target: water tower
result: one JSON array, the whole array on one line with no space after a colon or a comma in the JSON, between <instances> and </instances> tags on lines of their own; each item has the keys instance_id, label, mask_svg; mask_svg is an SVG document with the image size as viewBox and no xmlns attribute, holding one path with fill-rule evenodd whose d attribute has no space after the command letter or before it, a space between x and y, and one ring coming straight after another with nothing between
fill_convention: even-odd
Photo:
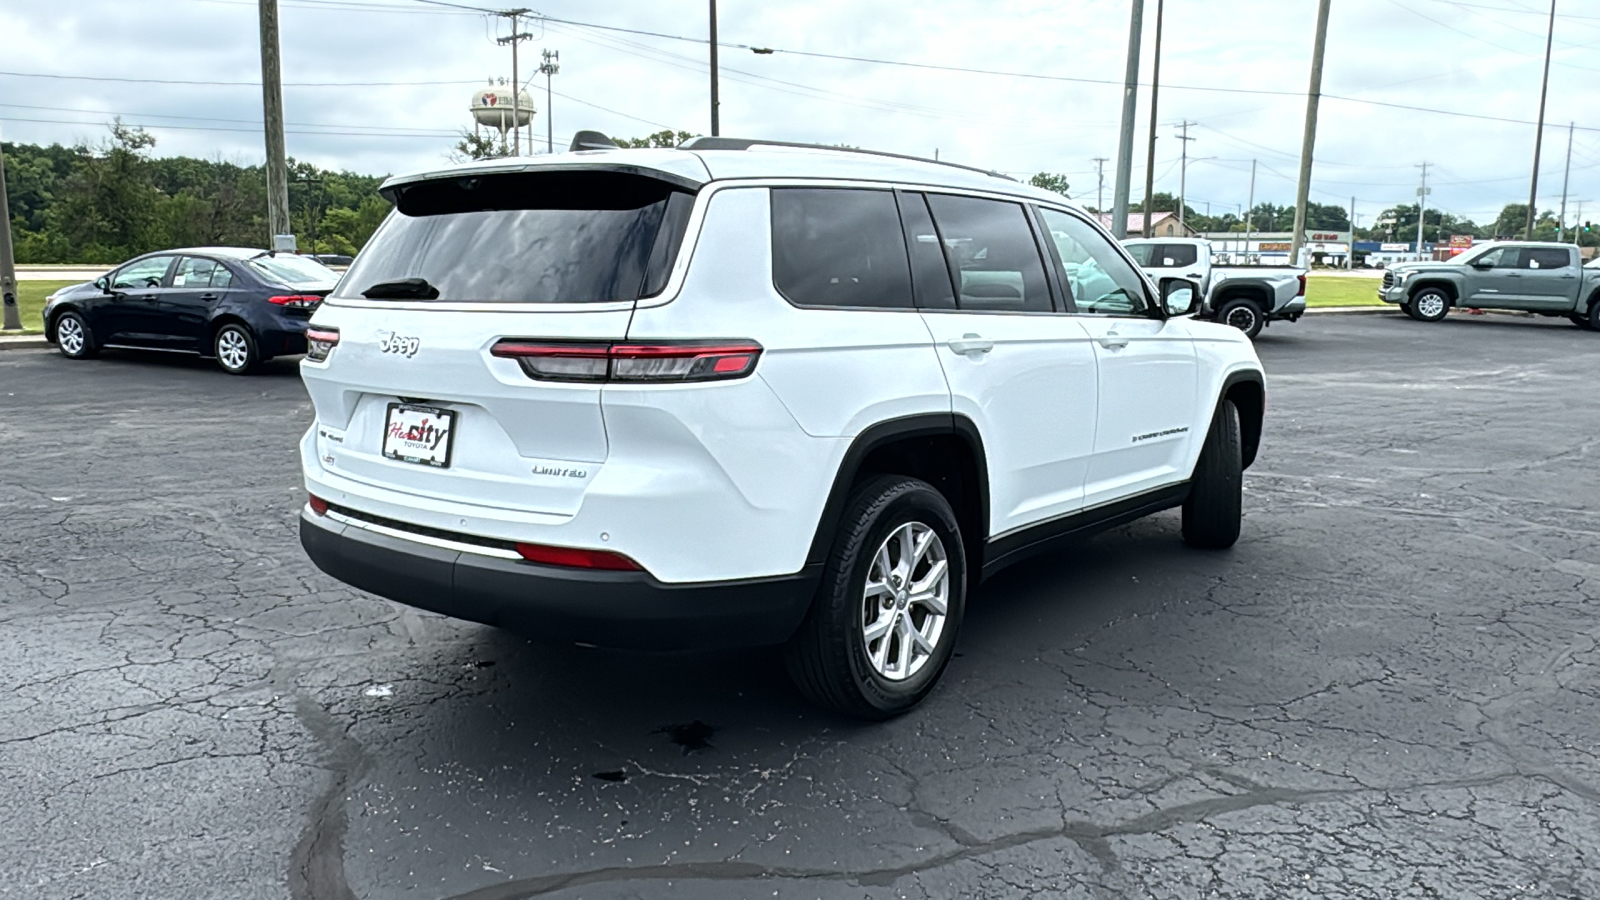
<instances>
[{"instance_id":1,"label":"water tower","mask_svg":"<svg viewBox=\"0 0 1600 900\"><path fill-rule=\"evenodd\" d=\"M509 146L505 135L510 131L515 141L515 131L530 124L535 111L531 95L524 89L514 100L511 88L503 85L492 86L476 91L472 96L470 110L474 119L475 133L484 127L500 132L502 148Z\"/></svg>"}]
</instances>

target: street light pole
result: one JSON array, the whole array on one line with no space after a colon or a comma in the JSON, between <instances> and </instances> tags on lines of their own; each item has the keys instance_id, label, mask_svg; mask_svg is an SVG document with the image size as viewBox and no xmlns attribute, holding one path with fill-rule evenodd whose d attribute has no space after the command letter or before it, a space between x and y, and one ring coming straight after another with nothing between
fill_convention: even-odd
<instances>
[{"instance_id":1,"label":"street light pole","mask_svg":"<svg viewBox=\"0 0 1600 900\"><path fill-rule=\"evenodd\" d=\"M1131 0L1131 10L1119 144L1114 186L1114 206L1111 227L1113 236L1119 240L1126 238L1137 96L1137 86L1144 0Z\"/></svg>"},{"instance_id":2,"label":"street light pole","mask_svg":"<svg viewBox=\"0 0 1600 900\"><path fill-rule=\"evenodd\" d=\"M1543 131L1544 125L1554 27L1558 0L1551 0L1545 57L1536 132L1536 137L1528 207L1525 229L1524 240L1532 241L1536 218L1537 190Z\"/></svg>"}]
</instances>

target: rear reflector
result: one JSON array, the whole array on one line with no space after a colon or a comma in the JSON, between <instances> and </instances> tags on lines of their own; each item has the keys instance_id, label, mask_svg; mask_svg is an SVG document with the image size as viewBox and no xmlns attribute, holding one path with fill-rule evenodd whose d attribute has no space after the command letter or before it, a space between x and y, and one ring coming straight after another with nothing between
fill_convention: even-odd
<instances>
[{"instance_id":1,"label":"rear reflector","mask_svg":"<svg viewBox=\"0 0 1600 900\"><path fill-rule=\"evenodd\" d=\"M642 571L642 567L632 560L620 554L606 551L555 547L535 544L517 543L514 550L526 560L542 564L562 567L617 571Z\"/></svg>"},{"instance_id":2,"label":"rear reflector","mask_svg":"<svg viewBox=\"0 0 1600 900\"><path fill-rule=\"evenodd\" d=\"M744 377L752 372L763 348L752 341L643 343L574 343L506 339L494 345L490 352L496 357L516 359L528 376L537 380L626 383L673 383L715 381Z\"/></svg>"},{"instance_id":3,"label":"rear reflector","mask_svg":"<svg viewBox=\"0 0 1600 900\"><path fill-rule=\"evenodd\" d=\"M1296 296L1306 296L1307 279L1307 275L1303 273L1298 276L1298 291Z\"/></svg>"},{"instance_id":4,"label":"rear reflector","mask_svg":"<svg viewBox=\"0 0 1600 900\"><path fill-rule=\"evenodd\" d=\"M333 349L339 343L340 337L338 330L324 327L315 327L306 329L307 350L306 355L309 360L320 362L326 360Z\"/></svg>"},{"instance_id":5,"label":"rear reflector","mask_svg":"<svg viewBox=\"0 0 1600 900\"><path fill-rule=\"evenodd\" d=\"M308 505L316 515L323 516L327 514L329 510L329 505L327 501L315 495L308 495Z\"/></svg>"}]
</instances>

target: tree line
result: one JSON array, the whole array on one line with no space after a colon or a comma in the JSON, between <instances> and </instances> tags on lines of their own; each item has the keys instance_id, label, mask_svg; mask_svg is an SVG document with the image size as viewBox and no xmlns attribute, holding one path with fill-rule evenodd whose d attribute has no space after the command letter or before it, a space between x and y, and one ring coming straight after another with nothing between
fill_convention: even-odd
<instances>
[{"instance_id":1,"label":"tree line","mask_svg":"<svg viewBox=\"0 0 1600 900\"><path fill-rule=\"evenodd\" d=\"M10 215L17 263L115 263L149 251L190 246L266 247L268 236L265 167L186 157L154 157L155 136L117 121L111 124L109 137L97 144L60 145L4 144ZM329 170L291 159L289 167L290 216L302 251L353 254L365 243L391 207L376 191L384 178Z\"/></svg>"}]
</instances>

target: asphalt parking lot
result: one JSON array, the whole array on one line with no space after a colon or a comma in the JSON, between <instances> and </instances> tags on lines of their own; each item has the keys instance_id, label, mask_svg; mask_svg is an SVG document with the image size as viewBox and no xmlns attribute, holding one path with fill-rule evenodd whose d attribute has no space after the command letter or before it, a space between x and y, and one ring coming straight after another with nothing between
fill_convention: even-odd
<instances>
[{"instance_id":1,"label":"asphalt parking lot","mask_svg":"<svg viewBox=\"0 0 1600 900\"><path fill-rule=\"evenodd\" d=\"M1363 314L1272 325L1257 343L1270 377L1262 458L1247 477L1244 537L1232 552L1207 555L1182 546L1176 513L1163 514L1005 573L976 595L945 683L919 711L885 725L852 724L808 708L788 684L776 652L664 657L543 646L363 596L316 572L299 550L296 442L311 415L292 360L251 379L225 376L211 364L125 354L78 364L42 350L0 352L0 810L0 897L341 898L902 897L1574 898L1600 896L1600 338L1560 320L1456 315L1437 325Z\"/></svg>"}]
</instances>

